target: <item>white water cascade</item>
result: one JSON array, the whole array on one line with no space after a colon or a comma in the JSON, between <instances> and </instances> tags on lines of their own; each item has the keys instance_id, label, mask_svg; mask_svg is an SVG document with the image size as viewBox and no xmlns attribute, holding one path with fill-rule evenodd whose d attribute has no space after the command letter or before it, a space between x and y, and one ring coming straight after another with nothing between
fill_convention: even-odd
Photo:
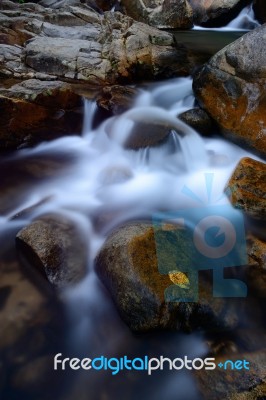
<instances>
[{"instance_id":1,"label":"white water cascade","mask_svg":"<svg viewBox=\"0 0 266 400\"><path fill-rule=\"evenodd\" d=\"M1 169L9 171L9 179L2 191L0 237L6 238L41 215L47 213L65 213L77 222L87 237L89 249L88 274L80 284L61 293L69 323L68 332L69 347L75 355L88 356L107 354L128 353L128 349L140 351L140 340L132 334L119 318L110 299L106 294L93 271L93 261L110 230L120 223L128 220L150 217L153 213L161 210L168 211L197 206L198 200L205 205L211 200L218 204L229 204L223 193L226 183L239 160L249 153L219 137L203 138L195 131L176 118L179 113L194 106L191 78L180 78L151 85L148 89L142 90L132 109L120 116L109 118L93 131L92 125L95 103L85 101L84 131L82 136L65 137L39 145L35 148L21 150L1 160ZM198 400L198 394L190 375L180 372L178 376L162 374L160 379L161 387L156 386L156 377L149 380L149 398L158 399L165 398L173 399L176 392L192 400ZM123 145L134 125L139 122L165 124L172 128L168 140L156 146L135 150L125 149ZM171 335L167 338L169 353L196 357L205 354L206 347L199 333L188 336L180 334ZM78 386L82 385L97 389L100 377L89 379L88 373ZM212 174L213 184L211 194L206 189L205 180L206 174ZM192 196L188 196L183 187L188 188ZM30 179L27 172L32 172L35 179ZM154 337L156 347L159 340ZM149 346L153 343L150 337Z\"/></svg>"},{"instance_id":2,"label":"white water cascade","mask_svg":"<svg viewBox=\"0 0 266 400\"><path fill-rule=\"evenodd\" d=\"M58 160L57 167L52 173L43 171L43 176L33 182L26 179L15 183L16 177L13 177L12 200L3 196L2 201L1 231L3 232L14 223L23 225L42 214L50 212L65 212L78 216L78 221L82 219L90 233L90 264L94 258L110 229L121 222L134 218L150 217L157 210L174 210L191 206L195 200L189 198L181 191L186 185L203 203L207 198L205 183L205 174L213 174L212 197L228 204L228 199L222 194L226 183L239 160L249 153L222 138L202 138L199 134L176 117L180 112L192 107L194 101L190 78L179 78L173 80L152 85L148 90L143 90L137 99L133 108L120 116L107 119L94 131L91 127L95 107L93 103L85 102L84 130L82 137L76 136L60 138L51 142L43 143L32 149L23 149L2 161L2 166L6 164L8 168L15 171L19 170L21 165L29 165L33 162L49 165L49 160ZM136 150L124 149L123 144L134 124L139 121L163 123L172 127L172 131L167 142L157 146ZM95 227L95 220L106 213L110 214L105 223ZM86 293L76 288L77 295L87 297ZM60 168L60 160L63 160L64 168ZM25 214L24 209L30 209Z\"/></svg>"},{"instance_id":3,"label":"white water cascade","mask_svg":"<svg viewBox=\"0 0 266 400\"><path fill-rule=\"evenodd\" d=\"M252 4L250 4L242 9L237 17L236 17L225 26L224 27L216 28L206 28L196 25L195 25L193 29L196 30L213 30L226 31L249 30L254 29L259 26L260 26L260 23L256 20L253 9Z\"/></svg>"}]
</instances>

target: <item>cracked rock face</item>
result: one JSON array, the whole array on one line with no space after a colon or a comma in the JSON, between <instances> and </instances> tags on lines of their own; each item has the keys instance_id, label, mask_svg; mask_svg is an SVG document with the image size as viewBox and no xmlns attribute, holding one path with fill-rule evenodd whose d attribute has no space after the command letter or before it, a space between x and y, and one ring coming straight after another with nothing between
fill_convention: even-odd
<instances>
[{"instance_id":1,"label":"cracked rock face","mask_svg":"<svg viewBox=\"0 0 266 400\"><path fill-rule=\"evenodd\" d=\"M25 62L32 70L52 75L73 79L84 80L88 82L100 84L113 83L120 80L129 80L133 76L140 79L142 75L151 78L162 73L171 76L178 70L185 73L186 65L181 63L181 58L184 63L183 51L175 50L172 35L165 33L161 34L152 28L140 23L136 23L129 18L118 14L106 14L98 23L92 22L81 29L60 29L44 24L42 28L42 34L28 42L25 47ZM42 37L44 32L49 33L50 37ZM168 59L169 65L165 64L165 58Z\"/></svg>"},{"instance_id":2,"label":"cracked rock face","mask_svg":"<svg viewBox=\"0 0 266 400\"><path fill-rule=\"evenodd\" d=\"M266 26L264 25L250 32L218 52L199 72L194 79L193 85L196 96L201 105L219 125L225 136L238 143L243 144L265 157L266 155L266 116L265 112L266 100L266 57L265 48Z\"/></svg>"},{"instance_id":3,"label":"cracked rock face","mask_svg":"<svg viewBox=\"0 0 266 400\"><path fill-rule=\"evenodd\" d=\"M175 28L191 28L193 24L192 22L193 18L192 8L187 0L121 0L121 3L125 10L128 15L135 19L139 21L145 22L150 25L155 27L168 29Z\"/></svg>"},{"instance_id":4,"label":"cracked rock face","mask_svg":"<svg viewBox=\"0 0 266 400\"><path fill-rule=\"evenodd\" d=\"M94 84L110 84L138 79L152 79L156 77L167 77L188 74L190 68L185 49L180 45L176 45L172 35L136 21L119 13L107 12L101 15L86 5L70 5L63 8L54 10L33 4L16 5L12 8L14 3L3 1L0 7L0 77L5 78L11 78L25 79L34 78L41 73L48 80L49 76L53 77L84 81Z\"/></svg>"},{"instance_id":5,"label":"cracked rock face","mask_svg":"<svg viewBox=\"0 0 266 400\"><path fill-rule=\"evenodd\" d=\"M29 3L19 4L4 0L0 3L0 83L5 82L0 89L0 149L6 149L26 146L67 134L81 133L81 96L76 94L76 83L89 84L92 92L92 87L96 87L149 79L166 78L179 75L187 75L191 69L191 62L184 47L176 44L173 35L136 21L117 12L99 13L85 4L69 5L56 9L46 8L38 4ZM14 78L19 82L14 85Z\"/></svg>"}]
</instances>

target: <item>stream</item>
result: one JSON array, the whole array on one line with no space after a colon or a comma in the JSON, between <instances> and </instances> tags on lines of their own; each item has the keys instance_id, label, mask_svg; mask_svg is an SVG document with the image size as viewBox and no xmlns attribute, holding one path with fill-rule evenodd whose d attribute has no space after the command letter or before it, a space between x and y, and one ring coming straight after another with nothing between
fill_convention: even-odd
<instances>
[{"instance_id":1,"label":"stream","mask_svg":"<svg viewBox=\"0 0 266 400\"><path fill-rule=\"evenodd\" d=\"M84 123L82 135L66 137L43 143L31 149L23 149L3 157L0 163L3 178L0 184L1 193L0 212L0 234L1 242L0 257L6 257L7 252L14 251L14 234L42 214L55 213L66 215L79 226L88 243L87 275L83 281L74 287L62 290L60 294L66 325L62 339L62 348L58 345L57 351L69 357L119 357L125 355L133 357L151 356L182 357L186 354L190 357L205 357L208 349L204 332L197 332L188 335L183 333L151 333L143 335L134 335L121 320L107 292L94 272L94 259L111 230L118 225L129 220L150 219L154 213L162 210L166 212L192 207L199 202L207 205L209 201L230 207L227 197L223 194L226 183L240 159L246 156L256 158L247 151L213 133L211 137L203 137L175 117L182 112L194 107L195 101L192 90L192 79L189 77L143 85L131 109L120 116L109 118L93 129L96 106L94 101L84 100ZM109 371L77 372L63 375L63 382L54 398L66 400L91 398L97 400L124 398L134 400L140 397L154 400L201 399L192 374L188 371L165 371L148 376L140 371L123 371L113 377ZM155 123L168 125L172 129L168 139L156 146L132 150L126 149L124 145L133 130L140 123ZM257 24L248 8L227 28L231 30L254 28ZM206 187L206 176L212 177L211 191Z\"/></svg>"}]
</instances>

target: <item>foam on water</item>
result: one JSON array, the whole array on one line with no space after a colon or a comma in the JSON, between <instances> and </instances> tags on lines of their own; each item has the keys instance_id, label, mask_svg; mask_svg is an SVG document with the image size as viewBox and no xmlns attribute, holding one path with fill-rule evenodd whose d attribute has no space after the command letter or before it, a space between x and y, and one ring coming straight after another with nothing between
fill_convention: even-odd
<instances>
[{"instance_id":1,"label":"foam on water","mask_svg":"<svg viewBox=\"0 0 266 400\"><path fill-rule=\"evenodd\" d=\"M25 195L22 203L18 204L1 217L3 225L8 224L7 220L26 208L33 207L28 214L29 220L47 212L71 212L79 214L87 220L93 258L99 249L99 244L105 239L99 240L99 233L92 223L98 215L110 214L101 230L105 233L119 222L134 218L147 217L159 209L170 210L186 206L189 201L182 193L182 188L186 184L201 198L205 196L204 173L214 173L214 184L213 191L217 198L222 195L226 182L240 158L249 154L237 146L222 139L204 139L198 133L175 117L178 113L193 106L193 98L190 78L182 78L152 86L150 90L142 91L133 108L120 116L110 118L93 131L91 123L95 109L91 102L85 101L84 137L75 136L62 138L42 144L33 149L24 149L11 158L9 162L27 161L31 157L71 157L63 172L33 184L28 183L24 189ZM135 122L165 123L173 128L167 143L134 151L124 149L123 144Z\"/></svg>"},{"instance_id":2,"label":"foam on water","mask_svg":"<svg viewBox=\"0 0 266 400\"><path fill-rule=\"evenodd\" d=\"M90 102L85 101L85 111L83 136L64 137L53 141L41 144L35 148L22 150L4 161L14 165L26 165L29 159L55 159L64 160L64 168L41 179L27 182L23 187L24 192L23 200L15 202L14 206L1 216L1 234L17 231L35 218L45 213L64 213L77 224L88 239L88 274L80 284L62 293L69 321L68 335L72 348L84 356L87 351L90 356L95 352L115 354L125 341L124 351L136 342L114 311L110 301L99 288L99 282L93 270L93 261L110 230L118 224L131 219L149 218L156 211L172 211L189 207L198 207L198 199L205 205L209 200L205 184L205 173L213 173L213 186L211 196L211 201L228 204L228 199L223 194L224 186L239 160L249 154L239 147L220 138L203 138L195 131L175 117L178 113L192 107L194 102L190 77L160 83L142 91L133 108L120 116L110 118L101 124L96 130L92 130L92 123L95 106ZM123 144L135 122L155 122L167 124L172 128L168 141L157 146L144 148L137 151L124 149ZM178 335L179 352L189 343L190 352L198 357L207 351L199 335L188 337ZM111 331L110 339L99 344L98 331L104 322ZM170 383L171 377L167 377L168 390L172 393L180 389L178 381ZM12 195L15 199L21 187L14 182ZM196 195L188 197L183 190L185 186ZM197 399L193 385L191 399ZM176 335L170 341L176 345Z\"/></svg>"}]
</instances>

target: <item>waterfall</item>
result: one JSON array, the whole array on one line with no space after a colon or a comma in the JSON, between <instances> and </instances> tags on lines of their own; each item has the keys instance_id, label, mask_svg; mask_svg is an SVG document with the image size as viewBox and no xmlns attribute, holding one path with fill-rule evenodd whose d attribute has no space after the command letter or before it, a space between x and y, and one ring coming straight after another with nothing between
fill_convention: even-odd
<instances>
[{"instance_id":1,"label":"waterfall","mask_svg":"<svg viewBox=\"0 0 266 400\"><path fill-rule=\"evenodd\" d=\"M192 28L195 30L214 30L225 31L250 30L254 29L259 26L260 26L260 23L256 20L253 9L252 4L243 8L237 17L236 17L225 26L224 27L216 28L207 28L196 25Z\"/></svg>"},{"instance_id":2,"label":"waterfall","mask_svg":"<svg viewBox=\"0 0 266 400\"><path fill-rule=\"evenodd\" d=\"M83 135L92 130L93 124L93 120L95 113L97 109L97 105L95 101L84 99L84 115L86 115L86 118L84 118L83 129Z\"/></svg>"},{"instance_id":3,"label":"waterfall","mask_svg":"<svg viewBox=\"0 0 266 400\"><path fill-rule=\"evenodd\" d=\"M259 26L260 26L260 24L255 18L254 12L253 9L252 4L251 4L242 9L242 10L237 17L230 22L225 28L232 29L232 30L239 29L246 29L248 30L253 29Z\"/></svg>"},{"instance_id":4,"label":"waterfall","mask_svg":"<svg viewBox=\"0 0 266 400\"><path fill-rule=\"evenodd\" d=\"M42 144L32 149L24 149L1 163L8 163L10 170L15 169L17 165L26 166L34 161L38 166L38 161L43 164L43 179L21 182L20 178L15 177L12 184L13 202L7 197L7 210L1 217L1 225L6 228L13 217L31 220L41 214L49 212L70 212L79 213L86 218L107 212L113 216L108 226L114 226L116 222L149 215L159 209L174 209L186 206L187 200L182 193L182 187L187 183L199 197L204 197L204 185L201 180L205 173L213 173L215 177L214 182L214 189L218 197L222 195L226 182L240 158L247 156L248 152L223 139L203 138L194 130L176 117L180 112L193 106L194 100L191 85L191 78L183 78L151 85L147 90L142 90L133 107L122 115L107 119L96 129L92 131L92 122L95 111L95 103L85 100L83 136L66 137ZM170 130L167 140L154 146L131 150L123 147L133 125L141 122L168 125ZM95 231L91 221L91 258L95 256L104 239ZM50 162L56 162L56 168L53 167L53 174L45 171ZM23 188L23 198L18 194ZM22 211L29 208L26 214ZM143 135L143 131L137 134Z\"/></svg>"},{"instance_id":5,"label":"waterfall","mask_svg":"<svg viewBox=\"0 0 266 400\"><path fill-rule=\"evenodd\" d=\"M78 224L89 244L88 265L88 275L74 287L62 291L60 295L64 305L69 324L66 330L70 351L77 354L96 356L103 354L115 355L129 348L139 351L143 338L137 340L129 331L120 319L110 299L102 289L93 270L93 261L111 229L124 222L133 219L150 218L154 212L162 211L174 211L197 206L197 199L204 203L208 200L205 183L206 174L213 174L212 197L217 201L227 204L228 200L223 194L224 187L238 161L250 153L223 139L203 138L194 130L177 118L179 113L193 106L194 102L190 77L154 84L142 91L130 110L119 116L109 118L96 129L92 129L92 123L95 111L95 102L84 101L84 127L82 136L65 137L41 144L34 148L20 150L0 162L1 167L16 172L2 189L1 210L1 251L5 251L5 246L13 246L15 233L38 216L49 213L64 213ZM134 124L143 123L166 124L170 130L167 140L156 144L135 150L125 148L124 144ZM188 353L196 357L206 354L206 346L197 332L188 336L176 333L167 337L168 345L173 347L176 354ZM198 400L197 392L193 383L189 381L185 391L191 400ZM180 384L175 380L174 384L168 388L170 399L175 396ZM112 332L106 341L100 338L107 337L103 333L106 329ZM169 385L172 375L165 374L165 384ZM102 379L99 374L97 378L102 385ZM91 383L91 378L87 374L86 379ZM192 379L187 374L185 379Z\"/></svg>"}]
</instances>

